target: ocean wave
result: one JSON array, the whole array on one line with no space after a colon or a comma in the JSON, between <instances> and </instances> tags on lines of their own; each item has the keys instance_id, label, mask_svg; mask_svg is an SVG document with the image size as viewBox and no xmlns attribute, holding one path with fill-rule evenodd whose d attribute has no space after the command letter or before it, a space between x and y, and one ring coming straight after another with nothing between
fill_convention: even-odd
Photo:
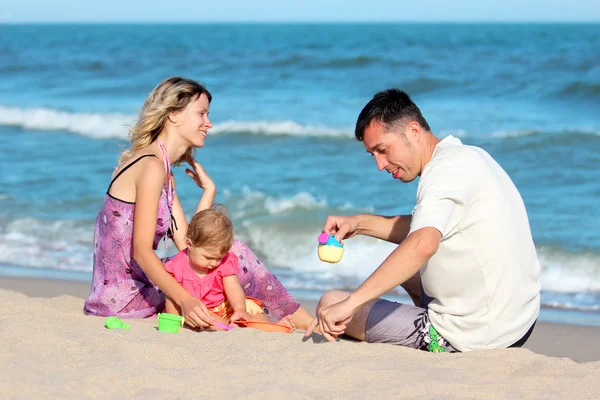
<instances>
[{"instance_id":1,"label":"ocean wave","mask_svg":"<svg viewBox=\"0 0 600 400\"><path fill-rule=\"evenodd\" d=\"M32 218L26 218L10 220L4 217L0 219L2 226L0 232L0 264L40 268L47 268L80 271L91 271L91 260L93 237L93 225L80 221L48 221Z\"/></svg>"},{"instance_id":2,"label":"ocean wave","mask_svg":"<svg viewBox=\"0 0 600 400\"><path fill-rule=\"evenodd\" d=\"M590 136L600 136L600 131L597 130L591 127L582 127L575 130L567 128L549 131L537 128L514 130L496 130L485 136L481 135L477 135L476 137L489 137L498 139L513 138L536 136L540 136L541 138L552 137L563 137L567 138L575 136L585 137ZM472 137L476 135L469 135L465 132L462 137L468 136Z\"/></svg>"},{"instance_id":3,"label":"ocean wave","mask_svg":"<svg viewBox=\"0 0 600 400\"><path fill-rule=\"evenodd\" d=\"M559 248L542 246L538 250L538 256L542 271L540 279L544 290L561 293L577 293L596 292L600 293L600 254L588 251L582 252L569 252Z\"/></svg>"},{"instance_id":4,"label":"ocean wave","mask_svg":"<svg viewBox=\"0 0 600 400\"><path fill-rule=\"evenodd\" d=\"M261 135L313 136L320 137L326 136L329 137L354 138L353 133L349 130L339 129L327 127L311 125L305 125L299 124L293 121L271 121L260 120L256 121L230 121L215 125L209 133L216 134L223 134L246 133Z\"/></svg>"},{"instance_id":5,"label":"ocean wave","mask_svg":"<svg viewBox=\"0 0 600 400\"><path fill-rule=\"evenodd\" d=\"M380 57L366 55L351 56L353 57L331 59L321 63L318 63L313 66L314 68L333 69L338 69L359 67L363 67L372 64L383 63L389 61L385 59Z\"/></svg>"},{"instance_id":6,"label":"ocean wave","mask_svg":"<svg viewBox=\"0 0 600 400\"><path fill-rule=\"evenodd\" d=\"M299 192L292 196L288 197L281 197L268 195L264 193L244 185L239 192L233 192L227 189L223 190L227 206L233 218L241 220L246 220L257 216L262 217L276 217L283 221L287 218L297 218L300 213L312 212L313 215L320 215L314 211L319 211L331 213L346 213L350 212L363 213L373 212L374 208L370 206L364 207L355 207L352 203L348 202L341 205L330 205L324 197L316 197L306 192Z\"/></svg>"},{"instance_id":7,"label":"ocean wave","mask_svg":"<svg viewBox=\"0 0 600 400\"><path fill-rule=\"evenodd\" d=\"M585 81L576 81L565 85L558 93L562 95L575 96L589 97L596 98L600 99L600 83L597 83Z\"/></svg>"},{"instance_id":8,"label":"ocean wave","mask_svg":"<svg viewBox=\"0 0 600 400\"><path fill-rule=\"evenodd\" d=\"M405 91L413 95L428 93L433 92L437 90L446 89L455 87L460 84L456 81L448 79L434 78L426 77L422 77L411 80L404 82L400 82L397 86L401 88Z\"/></svg>"},{"instance_id":9,"label":"ocean wave","mask_svg":"<svg viewBox=\"0 0 600 400\"><path fill-rule=\"evenodd\" d=\"M0 125L11 126L16 126L24 129L35 130L62 131L70 132L79 134L96 139L119 138L127 138L128 128L135 122L135 116L116 113L74 113L46 108L37 108L27 109L12 107L0 106Z\"/></svg>"},{"instance_id":10,"label":"ocean wave","mask_svg":"<svg viewBox=\"0 0 600 400\"><path fill-rule=\"evenodd\" d=\"M322 198L318 199L306 192L300 192L289 198L281 197L269 196L259 191L253 190L247 186L243 186L239 194L234 194L228 190L224 190L224 195L228 204L234 209L232 217L240 219L254 215L271 215L280 214L296 210L307 210L324 209L327 205L327 201Z\"/></svg>"},{"instance_id":11,"label":"ocean wave","mask_svg":"<svg viewBox=\"0 0 600 400\"><path fill-rule=\"evenodd\" d=\"M95 139L120 138L127 138L128 132L128 127L135 123L136 116L117 113L79 113L43 108L35 108L27 109L0 105L0 125L15 126L25 129L32 130L65 131L78 134ZM211 129L210 134L233 134L240 133L262 135L278 135L353 138L353 133L348 130L319 126L299 124L293 121L271 121L260 120L256 121L229 121L217 124Z\"/></svg>"},{"instance_id":12,"label":"ocean wave","mask_svg":"<svg viewBox=\"0 0 600 400\"><path fill-rule=\"evenodd\" d=\"M592 312L596 312L600 311L600 305L581 305L573 303L567 302L568 303L563 303L559 301L542 301L541 305L542 307L556 309L560 310L577 311Z\"/></svg>"},{"instance_id":13,"label":"ocean wave","mask_svg":"<svg viewBox=\"0 0 600 400\"><path fill-rule=\"evenodd\" d=\"M21 108L4 106L0 105L0 125L9 126L14 126L29 130L64 131L74 133L96 139L118 138L125 139L128 134L128 127L134 125L136 116L118 113L100 113L70 112L46 108ZM216 125L211 129L210 134L248 134L270 136L324 137L348 140L354 140L353 128L349 127L345 129L325 126L300 124L294 121L285 120L277 121L258 120L254 121L227 121ZM566 128L559 128L550 130L538 128L507 130L499 130L488 132L469 132L462 128L446 129L436 133L441 137L452 135L463 138L507 139L538 136L543 137L561 137L568 141L573 137L600 136L600 131L592 127L583 127L578 129Z\"/></svg>"}]
</instances>

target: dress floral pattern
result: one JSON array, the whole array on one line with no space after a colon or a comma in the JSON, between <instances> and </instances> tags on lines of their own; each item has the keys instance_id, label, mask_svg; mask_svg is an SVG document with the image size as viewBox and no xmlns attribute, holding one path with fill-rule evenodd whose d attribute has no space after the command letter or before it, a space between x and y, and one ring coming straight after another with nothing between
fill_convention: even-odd
<instances>
[{"instance_id":1,"label":"dress floral pattern","mask_svg":"<svg viewBox=\"0 0 600 400\"><path fill-rule=\"evenodd\" d=\"M116 315L125 318L143 318L152 316L164 309L164 295L149 279L133 258L133 220L135 208L135 204L121 201L106 194L104 205L97 216L94 232L93 276L91 291L84 304L84 312L91 315L106 316ZM157 221L153 247L156 250L160 241L165 235L170 226L170 209L167 199L165 186L160 196Z\"/></svg>"}]
</instances>

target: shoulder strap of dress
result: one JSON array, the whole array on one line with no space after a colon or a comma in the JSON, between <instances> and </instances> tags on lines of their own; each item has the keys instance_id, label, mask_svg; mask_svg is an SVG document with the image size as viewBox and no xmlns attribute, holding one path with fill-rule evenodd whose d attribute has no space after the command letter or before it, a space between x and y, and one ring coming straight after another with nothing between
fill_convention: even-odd
<instances>
[{"instance_id":1,"label":"shoulder strap of dress","mask_svg":"<svg viewBox=\"0 0 600 400\"><path fill-rule=\"evenodd\" d=\"M151 156L156 157L156 155L152 154L147 154L141 156L122 169L112 180L108 188L109 191L113 184L116 180L118 178L129 168L143 158Z\"/></svg>"},{"instance_id":2,"label":"shoulder strap of dress","mask_svg":"<svg viewBox=\"0 0 600 400\"><path fill-rule=\"evenodd\" d=\"M173 197L171 179L171 165L169 155L164 144L161 140L157 139L156 142L161 152L165 169L167 176L167 198L170 209L172 206Z\"/></svg>"}]
</instances>

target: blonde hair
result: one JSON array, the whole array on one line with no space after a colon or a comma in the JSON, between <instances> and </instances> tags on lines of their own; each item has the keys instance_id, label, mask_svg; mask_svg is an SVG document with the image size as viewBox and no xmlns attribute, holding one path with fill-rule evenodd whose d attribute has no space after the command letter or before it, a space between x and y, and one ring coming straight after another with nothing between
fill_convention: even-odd
<instances>
[{"instance_id":1,"label":"blonde hair","mask_svg":"<svg viewBox=\"0 0 600 400\"><path fill-rule=\"evenodd\" d=\"M136 123L129 131L129 139L132 144L131 148L121 153L118 162L120 164L125 161L136 151L153 143L157 138L164 127L166 121L170 113L184 110L187 107L192 103L194 99L204 94L208 97L209 103L211 102L212 96L202 84L192 80L180 77L171 77L166 79L156 86L145 101ZM193 158L195 152L195 148L190 148L186 152L179 160L176 160L175 165L179 165L183 161Z\"/></svg>"},{"instance_id":2,"label":"blonde hair","mask_svg":"<svg viewBox=\"0 0 600 400\"><path fill-rule=\"evenodd\" d=\"M212 209L208 209L199 212L194 215L188 226L187 237L191 242L194 247L214 247L220 249L221 254L226 254L232 247L234 238L233 225L232 221L224 214Z\"/></svg>"}]
</instances>

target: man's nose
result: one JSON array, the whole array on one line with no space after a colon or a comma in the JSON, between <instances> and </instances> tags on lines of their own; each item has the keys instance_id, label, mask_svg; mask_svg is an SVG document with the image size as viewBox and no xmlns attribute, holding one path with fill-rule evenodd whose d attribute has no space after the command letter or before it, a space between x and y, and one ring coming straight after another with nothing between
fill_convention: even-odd
<instances>
[{"instance_id":1,"label":"man's nose","mask_svg":"<svg viewBox=\"0 0 600 400\"><path fill-rule=\"evenodd\" d=\"M388 165L387 160L385 160L385 158L379 155L376 154L374 155L378 170L381 171Z\"/></svg>"}]
</instances>

